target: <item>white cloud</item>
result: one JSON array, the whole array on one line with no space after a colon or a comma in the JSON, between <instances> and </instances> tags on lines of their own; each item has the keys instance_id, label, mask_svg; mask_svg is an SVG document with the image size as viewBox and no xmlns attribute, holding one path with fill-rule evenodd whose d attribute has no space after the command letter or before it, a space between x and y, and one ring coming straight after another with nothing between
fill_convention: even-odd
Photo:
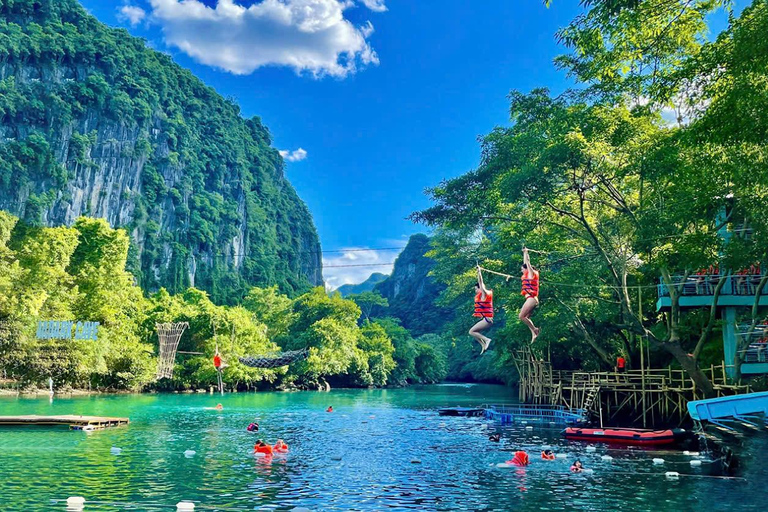
<instances>
[{"instance_id":1,"label":"white cloud","mask_svg":"<svg viewBox=\"0 0 768 512\"><path fill-rule=\"evenodd\" d=\"M364 282L373 273L379 272L386 274L390 274L393 268L392 264L402 249L386 250L370 250L366 248L347 248L337 256L323 257L323 274L327 289L333 290L345 284L356 284ZM369 266L352 266L354 265L371 265Z\"/></svg>"},{"instance_id":2,"label":"white cloud","mask_svg":"<svg viewBox=\"0 0 768 512\"><path fill-rule=\"evenodd\" d=\"M388 10L385 4L385 0L361 0L364 5L371 10L377 12L384 12Z\"/></svg>"},{"instance_id":3,"label":"white cloud","mask_svg":"<svg viewBox=\"0 0 768 512\"><path fill-rule=\"evenodd\" d=\"M344 17L344 11L353 4L344 0L263 0L244 8L233 0L218 0L215 7L209 7L199 0L151 0L153 20L160 24L167 44L178 48L198 61L237 74L248 74L261 67L271 65L290 67L298 73L307 71L316 77L327 75L341 77L355 72L361 66L378 63L378 56L366 41L374 29L370 23L357 27Z\"/></svg>"},{"instance_id":4,"label":"white cloud","mask_svg":"<svg viewBox=\"0 0 768 512\"><path fill-rule=\"evenodd\" d=\"M285 160L289 162L295 162L304 160L307 156L307 151L302 148L298 148L298 149L294 151L286 150L280 150L279 153L283 158Z\"/></svg>"},{"instance_id":5,"label":"white cloud","mask_svg":"<svg viewBox=\"0 0 768 512\"><path fill-rule=\"evenodd\" d=\"M128 21L131 26L137 26L140 22L144 20L147 14L145 10L140 7L132 5L123 5L118 11L118 19L121 21Z\"/></svg>"}]
</instances>

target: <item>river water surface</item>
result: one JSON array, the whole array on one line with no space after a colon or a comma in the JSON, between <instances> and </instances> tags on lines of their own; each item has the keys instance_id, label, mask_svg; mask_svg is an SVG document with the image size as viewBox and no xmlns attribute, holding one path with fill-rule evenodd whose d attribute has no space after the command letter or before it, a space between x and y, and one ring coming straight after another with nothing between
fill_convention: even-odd
<instances>
[{"instance_id":1,"label":"river water surface","mask_svg":"<svg viewBox=\"0 0 768 512\"><path fill-rule=\"evenodd\" d=\"M677 511L700 510L764 510L767 505L768 466L762 457L768 452L768 435L759 432L746 439L739 480L704 478L712 466L705 455L701 466L690 467L691 456L671 451L618 450L600 446L592 453L585 444L562 441L557 428L500 427L481 419L438 417L436 407L513 401L513 389L482 385L434 385L392 390L335 390L328 393L309 392L212 395L121 395L48 400L0 398L0 414L74 414L130 417L130 426L90 433L38 427L0 430L0 511L66 511L63 500L70 496L84 496L88 501L84 511L172 511L179 500L194 500L197 510L290 510L299 506L314 510L579 510L602 511L627 510ZM269 461L252 456L252 447L258 436L271 443L282 437L290 446L290 454ZM526 469L502 469L495 465L509 459L515 449L527 449L533 463ZM573 475L569 471L570 462L579 457L593 473ZM543 445L566 456L547 463L538 457ZM258 435L247 433L244 427L256 419L262 429ZM663 476L666 470L691 474L672 481ZM488 441L489 432L501 432L501 444ZM666 459L665 465L653 465L654 456ZM221 402L223 411L207 409ZM196 451L193 457L184 456L186 450ZM336 412L324 412L330 404Z\"/></svg>"}]
</instances>

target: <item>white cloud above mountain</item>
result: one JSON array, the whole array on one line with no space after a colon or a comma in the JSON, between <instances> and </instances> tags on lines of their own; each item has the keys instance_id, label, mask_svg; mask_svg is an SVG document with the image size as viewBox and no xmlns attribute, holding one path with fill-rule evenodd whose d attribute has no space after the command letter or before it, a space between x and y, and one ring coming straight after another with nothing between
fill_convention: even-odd
<instances>
[{"instance_id":1,"label":"white cloud above mountain","mask_svg":"<svg viewBox=\"0 0 768 512\"><path fill-rule=\"evenodd\" d=\"M360 247L352 247L344 250L335 256L323 257L323 274L327 289L333 290L345 284L356 284L361 283L368 279L372 273L378 272L386 274L391 274L393 267L392 263L402 249L390 250L376 250Z\"/></svg>"},{"instance_id":2,"label":"white cloud above mountain","mask_svg":"<svg viewBox=\"0 0 768 512\"><path fill-rule=\"evenodd\" d=\"M161 27L166 44L179 49L199 62L237 74L249 74L263 66L282 66L292 68L298 73L308 73L315 77L329 76L344 77L367 65L379 64L378 56L367 40L374 28L369 22L358 27L344 17L344 11L354 4L347 0L263 0L245 7L234 0L219 0L211 8L199 0L149 0L152 7L151 19ZM373 10L387 9L381 0L365 0L366 5L371 4Z\"/></svg>"},{"instance_id":3,"label":"white cloud above mountain","mask_svg":"<svg viewBox=\"0 0 768 512\"><path fill-rule=\"evenodd\" d=\"M134 5L124 5L118 9L118 19L121 21L127 21L130 25L135 27L145 19L147 15L146 11L142 8Z\"/></svg>"},{"instance_id":4,"label":"white cloud above mountain","mask_svg":"<svg viewBox=\"0 0 768 512\"><path fill-rule=\"evenodd\" d=\"M279 150L279 154L283 157L283 159L289 162L294 162L301 161L307 158L308 152L302 148L297 148L299 149L293 151L287 150Z\"/></svg>"}]
</instances>

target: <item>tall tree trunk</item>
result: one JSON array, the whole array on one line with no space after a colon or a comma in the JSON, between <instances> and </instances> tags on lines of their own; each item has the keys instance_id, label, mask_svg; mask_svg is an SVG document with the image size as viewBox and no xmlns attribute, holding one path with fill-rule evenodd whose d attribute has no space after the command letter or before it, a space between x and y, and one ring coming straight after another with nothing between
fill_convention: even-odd
<instances>
[{"instance_id":1,"label":"tall tree trunk","mask_svg":"<svg viewBox=\"0 0 768 512\"><path fill-rule=\"evenodd\" d=\"M705 398L710 398L716 395L714 386L710 380L706 375L699 367L695 358L687 354L678 341L662 343L662 346L677 360L696 386L703 394Z\"/></svg>"}]
</instances>

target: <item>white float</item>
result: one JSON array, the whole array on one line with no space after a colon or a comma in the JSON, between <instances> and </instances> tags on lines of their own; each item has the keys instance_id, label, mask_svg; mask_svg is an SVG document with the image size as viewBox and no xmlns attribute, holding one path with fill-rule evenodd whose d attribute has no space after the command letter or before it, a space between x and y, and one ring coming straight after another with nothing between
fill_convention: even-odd
<instances>
[{"instance_id":1,"label":"white float","mask_svg":"<svg viewBox=\"0 0 768 512\"><path fill-rule=\"evenodd\" d=\"M110 450L110 453L114 455L118 455L121 453L122 449L117 447L112 446Z\"/></svg>"},{"instance_id":2,"label":"white float","mask_svg":"<svg viewBox=\"0 0 768 512\"><path fill-rule=\"evenodd\" d=\"M672 471L670 471L665 473L666 478L671 479L678 479L680 475L678 472Z\"/></svg>"},{"instance_id":3,"label":"white float","mask_svg":"<svg viewBox=\"0 0 768 512\"><path fill-rule=\"evenodd\" d=\"M192 450L187 450L184 452L184 456L188 458L190 458L196 455L196 451Z\"/></svg>"},{"instance_id":4,"label":"white float","mask_svg":"<svg viewBox=\"0 0 768 512\"><path fill-rule=\"evenodd\" d=\"M691 466L700 466L702 465L702 461L700 460L691 460L690 463Z\"/></svg>"},{"instance_id":5,"label":"white float","mask_svg":"<svg viewBox=\"0 0 768 512\"><path fill-rule=\"evenodd\" d=\"M67 506L78 507L83 507L86 501L84 497L69 497L66 501Z\"/></svg>"},{"instance_id":6,"label":"white float","mask_svg":"<svg viewBox=\"0 0 768 512\"><path fill-rule=\"evenodd\" d=\"M592 446L587 446L586 449L587 452L594 452L596 451L596 447Z\"/></svg>"},{"instance_id":7,"label":"white float","mask_svg":"<svg viewBox=\"0 0 768 512\"><path fill-rule=\"evenodd\" d=\"M178 502L176 508L177 506L177 512L191 512L195 510L195 506L194 503L188 502Z\"/></svg>"},{"instance_id":8,"label":"white float","mask_svg":"<svg viewBox=\"0 0 768 512\"><path fill-rule=\"evenodd\" d=\"M531 426L526 426L525 430L528 431L532 431L533 429L533 427Z\"/></svg>"},{"instance_id":9,"label":"white float","mask_svg":"<svg viewBox=\"0 0 768 512\"><path fill-rule=\"evenodd\" d=\"M656 464L664 464L665 460L662 458L653 458L653 463Z\"/></svg>"},{"instance_id":10,"label":"white float","mask_svg":"<svg viewBox=\"0 0 768 512\"><path fill-rule=\"evenodd\" d=\"M613 459L613 457L609 455L605 455L601 456L601 459L605 461L612 461Z\"/></svg>"}]
</instances>

